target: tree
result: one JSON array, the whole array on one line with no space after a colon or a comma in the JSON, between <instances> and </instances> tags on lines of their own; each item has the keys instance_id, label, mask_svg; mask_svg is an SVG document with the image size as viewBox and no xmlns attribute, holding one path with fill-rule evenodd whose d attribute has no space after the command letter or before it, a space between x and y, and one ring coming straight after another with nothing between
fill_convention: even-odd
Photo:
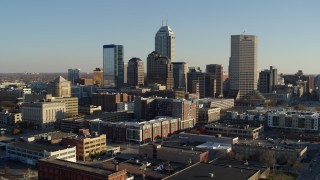
<instances>
[{"instance_id":1,"label":"tree","mask_svg":"<svg viewBox=\"0 0 320 180\"><path fill-rule=\"evenodd\" d=\"M273 154L268 152L264 152L266 153L261 154L259 158L260 162L264 163L266 166L271 167L276 163L276 160Z\"/></svg>"},{"instance_id":2,"label":"tree","mask_svg":"<svg viewBox=\"0 0 320 180\"><path fill-rule=\"evenodd\" d=\"M244 156L238 153L236 153L234 157L235 157L236 160L243 160Z\"/></svg>"},{"instance_id":3,"label":"tree","mask_svg":"<svg viewBox=\"0 0 320 180\"><path fill-rule=\"evenodd\" d=\"M226 155L229 160L230 160L234 158L235 158L235 153L231 151L226 154Z\"/></svg>"},{"instance_id":4,"label":"tree","mask_svg":"<svg viewBox=\"0 0 320 180\"><path fill-rule=\"evenodd\" d=\"M4 175L8 175L10 169L9 166L5 165L4 166L3 170L4 168Z\"/></svg>"},{"instance_id":5,"label":"tree","mask_svg":"<svg viewBox=\"0 0 320 180\"><path fill-rule=\"evenodd\" d=\"M297 104L299 105L295 105L294 108L296 110L305 110L305 106L301 104Z\"/></svg>"},{"instance_id":6,"label":"tree","mask_svg":"<svg viewBox=\"0 0 320 180\"><path fill-rule=\"evenodd\" d=\"M20 129L16 128L15 128L13 130L13 135L21 134L19 133L21 132Z\"/></svg>"},{"instance_id":7,"label":"tree","mask_svg":"<svg viewBox=\"0 0 320 180\"><path fill-rule=\"evenodd\" d=\"M29 168L25 170L24 173L25 179L30 179L31 171L31 169Z\"/></svg>"}]
</instances>

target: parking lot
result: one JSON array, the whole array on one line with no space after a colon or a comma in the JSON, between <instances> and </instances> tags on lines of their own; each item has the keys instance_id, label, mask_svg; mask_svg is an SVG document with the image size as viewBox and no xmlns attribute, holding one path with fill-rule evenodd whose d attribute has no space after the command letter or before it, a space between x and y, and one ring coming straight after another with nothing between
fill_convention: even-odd
<instances>
[{"instance_id":1,"label":"parking lot","mask_svg":"<svg viewBox=\"0 0 320 180\"><path fill-rule=\"evenodd\" d=\"M29 179L37 179L38 175L38 173L36 169L36 167L20 163L20 162L9 160L5 160L1 159L0 162L0 178L2 177L8 179L26 179L26 177L29 177Z\"/></svg>"}]
</instances>

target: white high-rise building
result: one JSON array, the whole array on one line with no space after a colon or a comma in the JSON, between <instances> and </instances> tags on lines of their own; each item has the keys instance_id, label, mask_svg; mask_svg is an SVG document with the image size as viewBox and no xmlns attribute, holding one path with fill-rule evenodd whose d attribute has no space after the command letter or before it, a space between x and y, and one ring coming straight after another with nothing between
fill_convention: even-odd
<instances>
[{"instance_id":1,"label":"white high-rise building","mask_svg":"<svg viewBox=\"0 0 320 180\"><path fill-rule=\"evenodd\" d=\"M156 34L155 39L155 51L159 53L162 56L169 57L173 62L175 59L175 38L174 33L170 27L168 26L162 26L158 31Z\"/></svg>"},{"instance_id":2,"label":"white high-rise building","mask_svg":"<svg viewBox=\"0 0 320 180\"><path fill-rule=\"evenodd\" d=\"M257 37L253 35L231 35L231 56L229 60L229 68L230 90L239 90L240 97L243 97L249 95L257 90L258 79L257 66Z\"/></svg>"}]
</instances>

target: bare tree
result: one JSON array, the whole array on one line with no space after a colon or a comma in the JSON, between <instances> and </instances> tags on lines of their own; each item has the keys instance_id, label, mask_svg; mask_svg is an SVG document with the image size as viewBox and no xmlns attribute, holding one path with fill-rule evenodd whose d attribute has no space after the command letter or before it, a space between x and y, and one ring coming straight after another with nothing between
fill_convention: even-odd
<instances>
[{"instance_id":1,"label":"bare tree","mask_svg":"<svg viewBox=\"0 0 320 180\"><path fill-rule=\"evenodd\" d=\"M271 167L276 163L276 159L272 153L264 152L266 153L261 154L259 158L260 162L264 163L266 166Z\"/></svg>"},{"instance_id":2,"label":"bare tree","mask_svg":"<svg viewBox=\"0 0 320 180\"><path fill-rule=\"evenodd\" d=\"M9 166L5 165L4 166L3 170L4 168L4 174L5 176L9 174L10 169Z\"/></svg>"}]
</instances>

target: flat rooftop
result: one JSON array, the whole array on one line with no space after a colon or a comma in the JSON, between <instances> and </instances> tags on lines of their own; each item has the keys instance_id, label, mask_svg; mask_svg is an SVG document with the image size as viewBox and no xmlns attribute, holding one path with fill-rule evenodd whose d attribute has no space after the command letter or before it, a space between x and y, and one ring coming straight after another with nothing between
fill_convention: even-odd
<instances>
[{"instance_id":1,"label":"flat rooftop","mask_svg":"<svg viewBox=\"0 0 320 180\"><path fill-rule=\"evenodd\" d=\"M47 162L56 165L73 169L78 170L84 171L95 174L103 175L107 176L113 173L114 172L104 169L87 165L63 160L59 159L50 158L47 158L39 160L40 161Z\"/></svg>"},{"instance_id":2,"label":"flat rooftop","mask_svg":"<svg viewBox=\"0 0 320 180\"><path fill-rule=\"evenodd\" d=\"M224 180L222 179L230 180L234 179L239 180L246 180L248 179L255 174L258 170L253 168L241 166L235 166L226 164L204 163L199 163L170 177L169 176L168 180L192 180L199 179L204 180L208 179L209 180L215 179ZM211 173L213 174L213 178L211 177Z\"/></svg>"},{"instance_id":3,"label":"flat rooftop","mask_svg":"<svg viewBox=\"0 0 320 180\"><path fill-rule=\"evenodd\" d=\"M209 149L212 150L224 150L231 149L231 144L223 143L212 142L208 142L201 144L195 147L198 148L209 150Z\"/></svg>"},{"instance_id":4,"label":"flat rooftop","mask_svg":"<svg viewBox=\"0 0 320 180\"><path fill-rule=\"evenodd\" d=\"M18 142L14 143L9 144L14 147L19 147L17 148L25 149L38 152L49 151L49 152L61 150L66 149L66 147L64 146L54 145L50 145L45 143L29 142Z\"/></svg>"},{"instance_id":5,"label":"flat rooftop","mask_svg":"<svg viewBox=\"0 0 320 180\"><path fill-rule=\"evenodd\" d=\"M263 147L264 148L274 149L290 151L299 151L305 148L306 146L307 145L292 143L285 143L277 142L276 140L272 141L259 140L257 141L251 141L238 143L238 145L245 146Z\"/></svg>"},{"instance_id":6,"label":"flat rooftop","mask_svg":"<svg viewBox=\"0 0 320 180\"><path fill-rule=\"evenodd\" d=\"M200 154L204 152L205 151L199 150L195 150L197 149L191 150L193 149L188 149L180 147L176 147L164 146L160 146L162 147L157 150L163 150L168 152L169 153L175 152L179 152L191 154Z\"/></svg>"},{"instance_id":7,"label":"flat rooftop","mask_svg":"<svg viewBox=\"0 0 320 180\"><path fill-rule=\"evenodd\" d=\"M215 128L213 127L222 128L238 129L249 130L254 130L258 128L259 128L261 127L256 127L247 125L243 125L229 124L216 123L213 123L205 125L206 128Z\"/></svg>"},{"instance_id":8,"label":"flat rooftop","mask_svg":"<svg viewBox=\"0 0 320 180\"><path fill-rule=\"evenodd\" d=\"M51 138L51 140L60 139L64 138L65 137L69 137L76 136L76 134L72 133L63 132L59 131L52 131L54 132L50 132L41 134L31 135L34 137L36 138L34 139L41 139L42 137L46 137L50 136Z\"/></svg>"}]
</instances>

